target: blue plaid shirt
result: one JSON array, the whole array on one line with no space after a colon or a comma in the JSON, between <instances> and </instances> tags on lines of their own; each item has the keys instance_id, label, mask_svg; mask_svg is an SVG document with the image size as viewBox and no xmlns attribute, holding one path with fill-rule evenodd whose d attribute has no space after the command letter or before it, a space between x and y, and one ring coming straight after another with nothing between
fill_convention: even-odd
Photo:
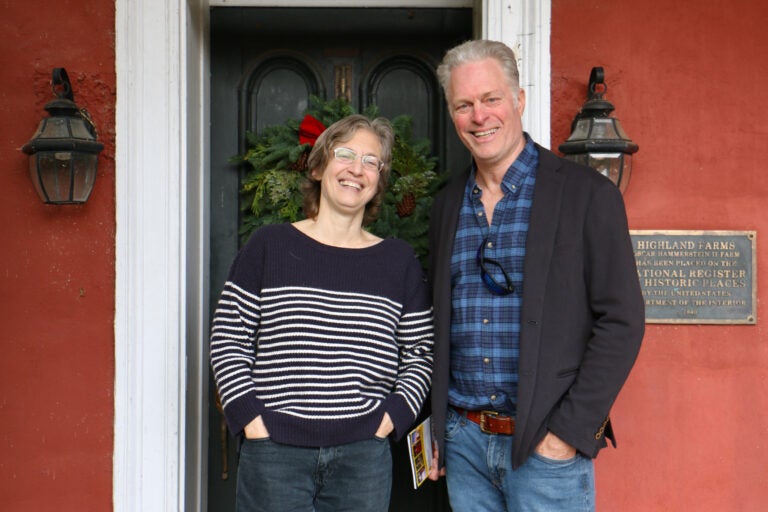
<instances>
[{"instance_id":1,"label":"blue plaid shirt","mask_svg":"<svg viewBox=\"0 0 768 512\"><path fill-rule=\"evenodd\" d=\"M471 410L488 409L514 415L516 409L518 374L519 341L523 278L523 264L536 171L539 155L531 138L526 133L526 146L508 170L502 181L503 197L496 205L490 227L481 200L482 190L476 185L474 168L467 183L461 207L458 226L453 248L451 264L452 292L451 363L449 404ZM515 289L513 293L505 296L493 295L482 282L480 268L476 259L479 246L487 238L485 257L499 262L512 279ZM495 265L487 265L487 269L498 283L505 283L503 275Z\"/></svg>"}]
</instances>

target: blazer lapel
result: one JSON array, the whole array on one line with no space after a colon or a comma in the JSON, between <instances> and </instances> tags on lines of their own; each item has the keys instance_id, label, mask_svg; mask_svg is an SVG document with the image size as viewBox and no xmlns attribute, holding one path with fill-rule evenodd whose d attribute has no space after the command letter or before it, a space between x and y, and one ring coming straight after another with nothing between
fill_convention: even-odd
<instances>
[{"instance_id":1,"label":"blazer lapel","mask_svg":"<svg viewBox=\"0 0 768 512\"><path fill-rule=\"evenodd\" d=\"M437 240L438 240L437 251L441 256L436 262L435 274L441 279L441 283L450 286L450 263L462 199L463 192L466 186L466 182L469 176L469 168L447 184L444 196L439 204L439 210L433 213L439 221Z\"/></svg>"},{"instance_id":2,"label":"blazer lapel","mask_svg":"<svg viewBox=\"0 0 768 512\"><path fill-rule=\"evenodd\" d=\"M564 176L559 172L560 164L553 154L539 146L540 163L537 172L528 233L526 241L522 306L519 366L519 382L517 404L517 423L524 427L532 405L535 385L535 373L538 363L541 329L541 320L543 316L544 293L548 277L548 272L556 239L563 190ZM525 431L516 436L516 441L525 437Z\"/></svg>"}]
</instances>

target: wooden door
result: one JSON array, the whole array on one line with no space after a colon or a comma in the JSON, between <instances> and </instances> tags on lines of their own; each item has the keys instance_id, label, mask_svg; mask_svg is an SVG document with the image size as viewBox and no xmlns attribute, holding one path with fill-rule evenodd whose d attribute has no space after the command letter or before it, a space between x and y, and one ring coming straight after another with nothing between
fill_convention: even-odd
<instances>
[{"instance_id":1,"label":"wooden door","mask_svg":"<svg viewBox=\"0 0 768 512\"><path fill-rule=\"evenodd\" d=\"M445 109L443 97L434 70L446 49L471 37L472 14L470 9L394 9L372 8L353 9L321 8L213 8L211 12L211 211L210 301L213 309L238 246L238 205L239 173L228 162L228 158L245 150L245 130L258 131L267 126L301 118L311 94L326 99L346 97L359 112L374 103L382 116L412 115L415 138L430 138L440 172L458 172L469 164L469 156L455 134ZM219 411L211 402L209 419L208 511L224 512L233 510L237 457L233 439L223 428ZM404 445L393 445L394 477L391 510L427 512L449 510L443 484L428 483L417 492L411 491L410 470ZM211 381L211 398L216 395Z\"/></svg>"}]
</instances>

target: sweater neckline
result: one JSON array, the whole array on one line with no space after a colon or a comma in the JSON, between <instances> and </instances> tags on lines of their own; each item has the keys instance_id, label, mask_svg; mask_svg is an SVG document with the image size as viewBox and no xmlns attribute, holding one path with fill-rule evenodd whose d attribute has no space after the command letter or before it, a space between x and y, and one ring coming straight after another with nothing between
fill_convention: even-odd
<instances>
[{"instance_id":1,"label":"sweater neckline","mask_svg":"<svg viewBox=\"0 0 768 512\"><path fill-rule=\"evenodd\" d=\"M321 242L313 238L300 230L296 227L289 223L285 223L295 238L306 244L325 251L349 254L365 254L371 252L378 252L381 247L383 246L386 239L383 239L372 245L367 247L356 248L352 248L329 245Z\"/></svg>"}]
</instances>

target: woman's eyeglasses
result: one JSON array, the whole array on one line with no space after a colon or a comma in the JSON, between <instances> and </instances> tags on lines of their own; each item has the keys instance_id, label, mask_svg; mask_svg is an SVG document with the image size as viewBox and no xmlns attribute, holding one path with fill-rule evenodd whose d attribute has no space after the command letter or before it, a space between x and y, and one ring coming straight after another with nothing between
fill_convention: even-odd
<instances>
[{"instance_id":1,"label":"woman's eyeglasses","mask_svg":"<svg viewBox=\"0 0 768 512\"><path fill-rule=\"evenodd\" d=\"M365 154L367 155L360 155L363 169L369 172L381 172L384 164L377 156ZM358 153L351 149L343 147L338 147L333 150L335 158L339 161L346 164L353 164L358 157Z\"/></svg>"},{"instance_id":2,"label":"woman's eyeglasses","mask_svg":"<svg viewBox=\"0 0 768 512\"><path fill-rule=\"evenodd\" d=\"M492 259L485 258L484 254L487 243L487 237L481 244L478 249L476 259L481 271L481 278L486 288L494 294L502 296L511 294L515 289L511 279L500 263ZM499 268L505 280L505 285L498 283L488 271L485 265L492 265Z\"/></svg>"}]
</instances>

